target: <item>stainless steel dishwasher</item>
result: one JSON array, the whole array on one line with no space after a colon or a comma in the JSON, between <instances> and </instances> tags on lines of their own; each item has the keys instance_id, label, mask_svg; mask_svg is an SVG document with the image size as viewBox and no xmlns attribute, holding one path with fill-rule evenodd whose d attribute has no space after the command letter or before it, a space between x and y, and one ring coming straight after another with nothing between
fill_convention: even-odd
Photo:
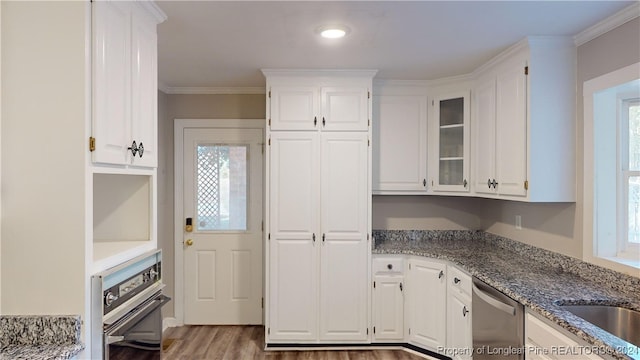
<instances>
[{"instance_id":1,"label":"stainless steel dishwasher","mask_svg":"<svg viewBox=\"0 0 640 360\"><path fill-rule=\"evenodd\" d=\"M478 279L474 277L473 282L472 307L472 331L474 351L473 360L491 359L495 360L502 359L524 359L524 306Z\"/></svg>"}]
</instances>

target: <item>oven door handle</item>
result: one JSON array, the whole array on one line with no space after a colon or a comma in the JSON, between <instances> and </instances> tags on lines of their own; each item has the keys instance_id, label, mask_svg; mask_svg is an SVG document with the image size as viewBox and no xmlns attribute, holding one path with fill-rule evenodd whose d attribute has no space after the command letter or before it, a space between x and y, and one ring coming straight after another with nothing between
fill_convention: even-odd
<instances>
[{"instance_id":1,"label":"oven door handle","mask_svg":"<svg viewBox=\"0 0 640 360\"><path fill-rule=\"evenodd\" d=\"M117 336L107 335L105 341L105 345L107 345L119 342L124 340L126 338L123 336Z\"/></svg>"},{"instance_id":2,"label":"oven door handle","mask_svg":"<svg viewBox=\"0 0 640 360\"><path fill-rule=\"evenodd\" d=\"M105 334L107 337L111 337L111 335L119 330L123 327L141 316L144 316L150 313L157 308L162 306L172 299L162 294L160 294L154 298L150 301L143 307L132 310L133 311L129 313L116 322L111 328L106 329Z\"/></svg>"}]
</instances>

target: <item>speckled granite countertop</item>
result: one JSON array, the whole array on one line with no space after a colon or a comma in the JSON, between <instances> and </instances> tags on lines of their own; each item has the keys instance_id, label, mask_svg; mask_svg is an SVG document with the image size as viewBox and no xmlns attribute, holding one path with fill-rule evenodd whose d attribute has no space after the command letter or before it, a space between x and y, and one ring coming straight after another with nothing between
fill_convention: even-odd
<instances>
[{"instance_id":1,"label":"speckled granite countertop","mask_svg":"<svg viewBox=\"0 0 640 360\"><path fill-rule=\"evenodd\" d=\"M85 346L80 342L81 322L80 316L0 316L0 360L18 359L41 360L55 360L69 359L78 354Z\"/></svg>"},{"instance_id":2,"label":"speckled granite countertop","mask_svg":"<svg viewBox=\"0 0 640 360\"><path fill-rule=\"evenodd\" d=\"M593 265L573 258L480 231L409 231L377 230L372 233L375 238L373 254L403 254L423 256L450 261L500 291L592 345L604 350L605 354L617 359L640 359L640 348L620 339L563 309L561 304L590 304L615 305L640 311L640 279Z\"/></svg>"}]
</instances>

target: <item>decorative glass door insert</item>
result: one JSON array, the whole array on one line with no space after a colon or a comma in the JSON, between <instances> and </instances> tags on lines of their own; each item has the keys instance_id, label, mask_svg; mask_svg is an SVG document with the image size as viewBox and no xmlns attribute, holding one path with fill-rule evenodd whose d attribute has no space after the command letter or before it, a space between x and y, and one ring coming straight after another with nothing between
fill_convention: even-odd
<instances>
[{"instance_id":1,"label":"decorative glass door insert","mask_svg":"<svg viewBox=\"0 0 640 360\"><path fill-rule=\"evenodd\" d=\"M248 145L209 144L205 145L199 144L197 148L197 175L196 182L197 194L196 198L197 204L196 227L198 231L247 231L247 181Z\"/></svg>"}]
</instances>

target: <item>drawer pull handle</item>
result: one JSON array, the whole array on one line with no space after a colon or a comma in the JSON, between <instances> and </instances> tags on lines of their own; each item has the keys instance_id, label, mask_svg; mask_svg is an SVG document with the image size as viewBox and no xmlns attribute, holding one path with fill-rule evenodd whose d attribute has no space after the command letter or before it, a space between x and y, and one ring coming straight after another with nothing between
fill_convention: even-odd
<instances>
[{"instance_id":1,"label":"drawer pull handle","mask_svg":"<svg viewBox=\"0 0 640 360\"><path fill-rule=\"evenodd\" d=\"M454 283L457 284L461 281L459 278L455 277L454 279Z\"/></svg>"},{"instance_id":2,"label":"drawer pull handle","mask_svg":"<svg viewBox=\"0 0 640 360\"><path fill-rule=\"evenodd\" d=\"M388 270L392 270L393 269L393 265L392 264L388 264L387 267Z\"/></svg>"}]
</instances>

